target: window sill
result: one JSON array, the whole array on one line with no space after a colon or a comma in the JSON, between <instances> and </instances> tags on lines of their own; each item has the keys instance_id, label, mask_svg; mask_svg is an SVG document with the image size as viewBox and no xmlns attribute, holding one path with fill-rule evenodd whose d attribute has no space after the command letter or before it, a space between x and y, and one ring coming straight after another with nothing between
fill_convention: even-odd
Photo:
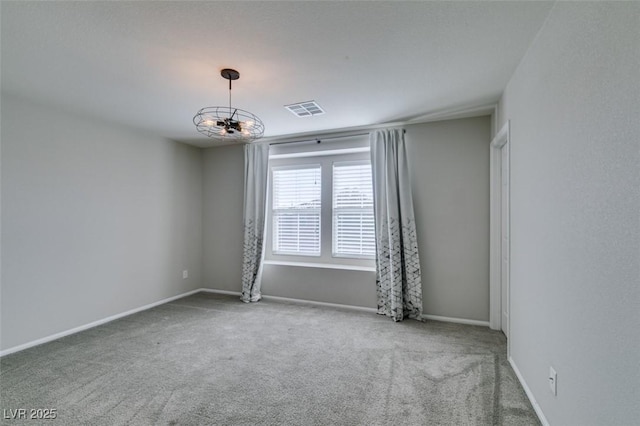
<instances>
[{"instance_id":1,"label":"window sill","mask_svg":"<svg viewBox=\"0 0 640 426\"><path fill-rule=\"evenodd\" d=\"M375 266L369 267L365 266L338 264L317 263L309 262L280 261L271 260L266 260L263 262L265 265L288 266L299 267L333 269L358 271L375 272L376 270Z\"/></svg>"}]
</instances>

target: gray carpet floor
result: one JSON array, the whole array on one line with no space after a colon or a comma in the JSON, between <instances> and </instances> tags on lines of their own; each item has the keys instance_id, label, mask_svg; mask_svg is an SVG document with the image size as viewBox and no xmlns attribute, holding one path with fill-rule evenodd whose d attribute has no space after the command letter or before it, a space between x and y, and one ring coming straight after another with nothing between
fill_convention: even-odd
<instances>
[{"instance_id":1,"label":"gray carpet floor","mask_svg":"<svg viewBox=\"0 0 640 426\"><path fill-rule=\"evenodd\" d=\"M10 409L56 409L57 418L39 424L90 425L458 425L539 425L537 418L506 359L506 341L502 334L483 327L409 320L397 323L376 314L267 301L246 305L234 297L205 293L200 293L5 357L0 359L0 408L3 412L2 424L35 424L39 422L6 419Z\"/></svg>"}]
</instances>

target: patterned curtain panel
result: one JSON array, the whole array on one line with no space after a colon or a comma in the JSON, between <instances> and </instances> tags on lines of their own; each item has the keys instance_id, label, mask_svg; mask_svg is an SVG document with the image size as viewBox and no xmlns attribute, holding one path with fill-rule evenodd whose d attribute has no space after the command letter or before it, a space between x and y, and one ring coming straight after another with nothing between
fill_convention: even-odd
<instances>
[{"instance_id":1,"label":"patterned curtain panel","mask_svg":"<svg viewBox=\"0 0 640 426\"><path fill-rule=\"evenodd\" d=\"M391 317L395 321L401 321L405 317L421 320L422 310L422 285L413 204L404 137L404 131L400 129L374 131L370 135L371 157L373 180L376 241L376 274L378 302L378 313Z\"/></svg>"},{"instance_id":2,"label":"patterned curtain panel","mask_svg":"<svg viewBox=\"0 0 640 426\"><path fill-rule=\"evenodd\" d=\"M243 216L244 232L242 286L241 300L247 303L260 301L261 297L260 293L265 222L265 216L268 170L269 144L246 144L244 148L244 212Z\"/></svg>"}]
</instances>

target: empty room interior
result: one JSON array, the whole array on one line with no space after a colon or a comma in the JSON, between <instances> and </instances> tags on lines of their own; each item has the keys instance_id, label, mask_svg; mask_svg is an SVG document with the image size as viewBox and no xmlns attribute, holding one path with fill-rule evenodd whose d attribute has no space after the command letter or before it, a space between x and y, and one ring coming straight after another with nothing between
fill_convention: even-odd
<instances>
[{"instance_id":1,"label":"empty room interior","mask_svg":"<svg viewBox=\"0 0 640 426\"><path fill-rule=\"evenodd\" d=\"M638 425L640 416L640 2L482 1L66 2L6 1L0 2L1 150L0 423L64 424L517 425Z\"/></svg>"}]
</instances>

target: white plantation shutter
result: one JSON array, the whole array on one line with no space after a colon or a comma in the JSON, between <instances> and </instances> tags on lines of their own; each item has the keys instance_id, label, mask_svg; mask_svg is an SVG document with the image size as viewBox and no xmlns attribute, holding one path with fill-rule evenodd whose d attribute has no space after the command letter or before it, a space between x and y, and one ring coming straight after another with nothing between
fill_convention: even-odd
<instances>
[{"instance_id":1,"label":"white plantation shutter","mask_svg":"<svg viewBox=\"0 0 640 426\"><path fill-rule=\"evenodd\" d=\"M375 253L375 246L373 200L371 166L369 162L345 162L333 164L333 256L373 257Z\"/></svg>"},{"instance_id":2,"label":"white plantation shutter","mask_svg":"<svg viewBox=\"0 0 640 426\"><path fill-rule=\"evenodd\" d=\"M273 169L273 252L277 254L288 254L316 256L320 256L321 186L321 165L302 165L294 168Z\"/></svg>"}]
</instances>

